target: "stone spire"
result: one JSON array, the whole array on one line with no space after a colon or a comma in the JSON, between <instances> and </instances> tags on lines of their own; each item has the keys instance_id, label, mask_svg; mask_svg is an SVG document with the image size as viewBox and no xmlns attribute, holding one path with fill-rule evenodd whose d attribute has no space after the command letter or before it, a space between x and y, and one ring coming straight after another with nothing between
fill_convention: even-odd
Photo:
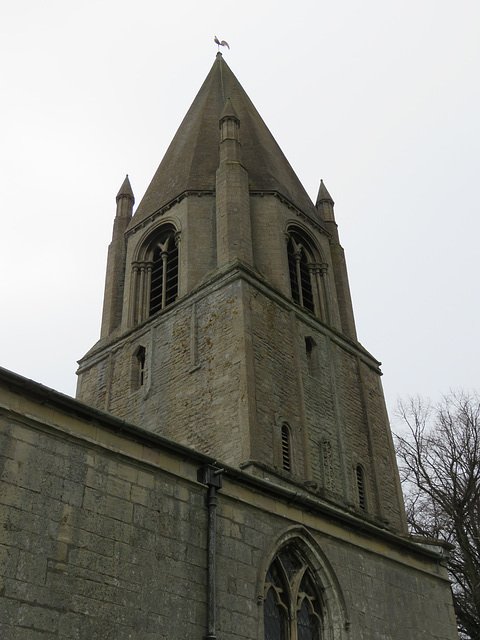
<instances>
[{"instance_id":1,"label":"stone spire","mask_svg":"<svg viewBox=\"0 0 480 640\"><path fill-rule=\"evenodd\" d=\"M330 234L330 247L335 284L337 295L338 305L342 329L345 334L353 340L357 340L355 323L344 250L340 243L338 229L335 219L334 212L334 202L323 181L321 180L316 203L317 210Z\"/></svg>"},{"instance_id":2,"label":"stone spire","mask_svg":"<svg viewBox=\"0 0 480 640\"><path fill-rule=\"evenodd\" d=\"M250 191L277 193L304 213L321 224L318 214L312 202L286 158L241 85L219 52L210 71L179 128L133 217L130 228L135 227L164 206L189 192L214 192L218 165L218 127L225 110L228 96L235 107L235 116L242 124L242 151L243 163L248 172Z\"/></svg>"},{"instance_id":3,"label":"stone spire","mask_svg":"<svg viewBox=\"0 0 480 640\"><path fill-rule=\"evenodd\" d=\"M134 195L131 186L129 179L128 174L127 174L124 181L117 194L116 198L117 204L120 198L124 198L131 199L133 205L135 201Z\"/></svg>"},{"instance_id":4,"label":"stone spire","mask_svg":"<svg viewBox=\"0 0 480 640\"><path fill-rule=\"evenodd\" d=\"M321 180L318 194L316 203L316 207L319 213L324 221L329 220L334 221L334 214L333 210L334 202L325 186L323 180Z\"/></svg>"},{"instance_id":5,"label":"stone spire","mask_svg":"<svg viewBox=\"0 0 480 640\"><path fill-rule=\"evenodd\" d=\"M241 162L241 146L239 140L240 121L233 106L230 98L227 98L226 103L219 122L220 134L220 162L224 161L228 158L227 160Z\"/></svg>"},{"instance_id":6,"label":"stone spire","mask_svg":"<svg viewBox=\"0 0 480 640\"><path fill-rule=\"evenodd\" d=\"M101 333L101 338L108 336L121 324L125 274L126 245L125 240L125 232L131 220L135 200L129 179L127 174L116 196L116 216L114 222L111 245L109 245L107 263Z\"/></svg>"}]
</instances>

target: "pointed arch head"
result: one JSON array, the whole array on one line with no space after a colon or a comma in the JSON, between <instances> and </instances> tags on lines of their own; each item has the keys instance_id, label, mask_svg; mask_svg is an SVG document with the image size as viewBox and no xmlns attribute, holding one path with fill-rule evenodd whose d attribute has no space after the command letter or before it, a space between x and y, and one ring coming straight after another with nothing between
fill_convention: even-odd
<instances>
[{"instance_id":1,"label":"pointed arch head","mask_svg":"<svg viewBox=\"0 0 480 640\"><path fill-rule=\"evenodd\" d=\"M324 262L324 257L317 241L316 241L309 228L297 220L291 220L286 223L285 230L287 241L293 240L294 246L301 247L301 249L305 254L308 263L320 263Z\"/></svg>"},{"instance_id":2,"label":"pointed arch head","mask_svg":"<svg viewBox=\"0 0 480 640\"><path fill-rule=\"evenodd\" d=\"M290 640L291 636L314 640L345 640L348 627L345 602L338 580L328 560L313 536L304 527L292 527L284 533L275 541L260 568L258 601L264 605L264 640Z\"/></svg>"},{"instance_id":3,"label":"pointed arch head","mask_svg":"<svg viewBox=\"0 0 480 640\"><path fill-rule=\"evenodd\" d=\"M176 220L172 218L164 219L145 233L138 244L134 257L134 262L147 262L152 260L154 252L159 246L164 244L169 237L173 237L174 243L171 244L178 244L180 233L180 227Z\"/></svg>"}]
</instances>

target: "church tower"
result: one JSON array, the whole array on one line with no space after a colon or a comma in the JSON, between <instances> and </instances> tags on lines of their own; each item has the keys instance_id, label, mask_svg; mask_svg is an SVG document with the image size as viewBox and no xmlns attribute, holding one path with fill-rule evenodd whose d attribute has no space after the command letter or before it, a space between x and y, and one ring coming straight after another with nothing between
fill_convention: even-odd
<instances>
[{"instance_id":1,"label":"church tower","mask_svg":"<svg viewBox=\"0 0 480 640\"><path fill-rule=\"evenodd\" d=\"M246 93L219 53L134 214L134 196L127 176L117 196L117 210L108 258L101 340L79 361L78 399L267 481L308 494L393 531L406 532L402 498L380 379L379 363L357 340L344 253L339 240L332 199L322 181L315 206Z\"/></svg>"}]
</instances>

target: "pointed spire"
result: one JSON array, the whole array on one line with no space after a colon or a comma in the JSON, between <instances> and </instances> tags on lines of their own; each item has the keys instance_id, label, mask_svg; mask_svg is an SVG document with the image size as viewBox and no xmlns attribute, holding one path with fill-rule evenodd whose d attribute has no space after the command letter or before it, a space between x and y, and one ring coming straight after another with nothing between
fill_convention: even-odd
<instances>
[{"instance_id":1,"label":"pointed spire","mask_svg":"<svg viewBox=\"0 0 480 640\"><path fill-rule=\"evenodd\" d=\"M219 121L220 135L220 161L228 159L232 161L242 162L241 146L239 139L239 135L240 121L230 98L227 98L222 114Z\"/></svg>"},{"instance_id":2,"label":"pointed spire","mask_svg":"<svg viewBox=\"0 0 480 640\"><path fill-rule=\"evenodd\" d=\"M243 163L248 173L250 189L259 192L271 192L279 194L305 214L322 223L314 205L270 132L242 87L219 52L209 73L181 124L137 209L129 228L132 228L169 203L189 192L213 192L215 188L215 177L218 164L218 129L220 120L224 114L241 121L242 133L241 137ZM227 95L235 106L233 113L228 103Z\"/></svg>"},{"instance_id":3,"label":"pointed spire","mask_svg":"<svg viewBox=\"0 0 480 640\"><path fill-rule=\"evenodd\" d=\"M318 194L316 204L316 208L320 216L324 222L335 222L334 211L334 202L324 184L322 179L321 181Z\"/></svg>"},{"instance_id":4,"label":"pointed spire","mask_svg":"<svg viewBox=\"0 0 480 640\"><path fill-rule=\"evenodd\" d=\"M225 106L220 118L220 125L224 119L236 119L240 124L240 120L234 108L230 97L228 97L226 101Z\"/></svg>"},{"instance_id":5,"label":"pointed spire","mask_svg":"<svg viewBox=\"0 0 480 640\"><path fill-rule=\"evenodd\" d=\"M334 202L329 193L323 181L323 179L321 179L321 181L317 198L316 203L317 207L319 203L327 201L329 201L333 206Z\"/></svg>"},{"instance_id":6,"label":"pointed spire","mask_svg":"<svg viewBox=\"0 0 480 640\"><path fill-rule=\"evenodd\" d=\"M127 175L116 197L116 214L113 227L112 240L108 250L107 269L105 285L104 303L102 319L101 338L107 337L121 324L125 275L126 246L125 239L125 232L131 220L135 198Z\"/></svg>"},{"instance_id":7,"label":"pointed spire","mask_svg":"<svg viewBox=\"0 0 480 640\"><path fill-rule=\"evenodd\" d=\"M127 197L132 199L132 200L134 204L135 200L132 188L129 179L128 175L127 173L125 180L124 180L116 197L117 203L120 198Z\"/></svg>"}]
</instances>

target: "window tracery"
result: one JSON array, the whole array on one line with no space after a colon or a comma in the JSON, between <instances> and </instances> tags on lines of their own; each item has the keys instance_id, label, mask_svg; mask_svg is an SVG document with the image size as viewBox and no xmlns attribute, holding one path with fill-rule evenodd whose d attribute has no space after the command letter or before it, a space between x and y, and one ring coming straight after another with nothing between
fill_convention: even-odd
<instances>
[{"instance_id":1,"label":"window tracery","mask_svg":"<svg viewBox=\"0 0 480 640\"><path fill-rule=\"evenodd\" d=\"M131 282L132 300L130 320L132 324L138 324L148 317L165 308L176 300L178 296L179 274L178 235L173 225L168 224L163 227L148 240L139 251L139 258L132 264L132 278Z\"/></svg>"},{"instance_id":2,"label":"window tracery","mask_svg":"<svg viewBox=\"0 0 480 640\"><path fill-rule=\"evenodd\" d=\"M322 632L323 622L323 605L309 568L298 555L291 544L279 550L266 575L264 605L264 640L321 640L323 636Z\"/></svg>"},{"instance_id":3,"label":"window tracery","mask_svg":"<svg viewBox=\"0 0 480 640\"><path fill-rule=\"evenodd\" d=\"M314 304L312 287L309 264L310 264L309 258L304 245L296 235L291 235L288 245L288 255L291 290L293 300L310 311L314 312Z\"/></svg>"},{"instance_id":4,"label":"window tracery","mask_svg":"<svg viewBox=\"0 0 480 640\"><path fill-rule=\"evenodd\" d=\"M294 302L320 317L324 321L329 322L329 314L327 288L327 277L328 265L321 261L317 251L313 247L313 243L308 240L303 233L295 229L290 229L287 233L287 251L291 293Z\"/></svg>"},{"instance_id":5,"label":"window tracery","mask_svg":"<svg viewBox=\"0 0 480 640\"><path fill-rule=\"evenodd\" d=\"M176 245L173 232L169 232L167 236L163 239L159 240L153 253L151 277L150 292L150 304L149 315L152 315L175 301L178 293L178 249Z\"/></svg>"}]
</instances>

